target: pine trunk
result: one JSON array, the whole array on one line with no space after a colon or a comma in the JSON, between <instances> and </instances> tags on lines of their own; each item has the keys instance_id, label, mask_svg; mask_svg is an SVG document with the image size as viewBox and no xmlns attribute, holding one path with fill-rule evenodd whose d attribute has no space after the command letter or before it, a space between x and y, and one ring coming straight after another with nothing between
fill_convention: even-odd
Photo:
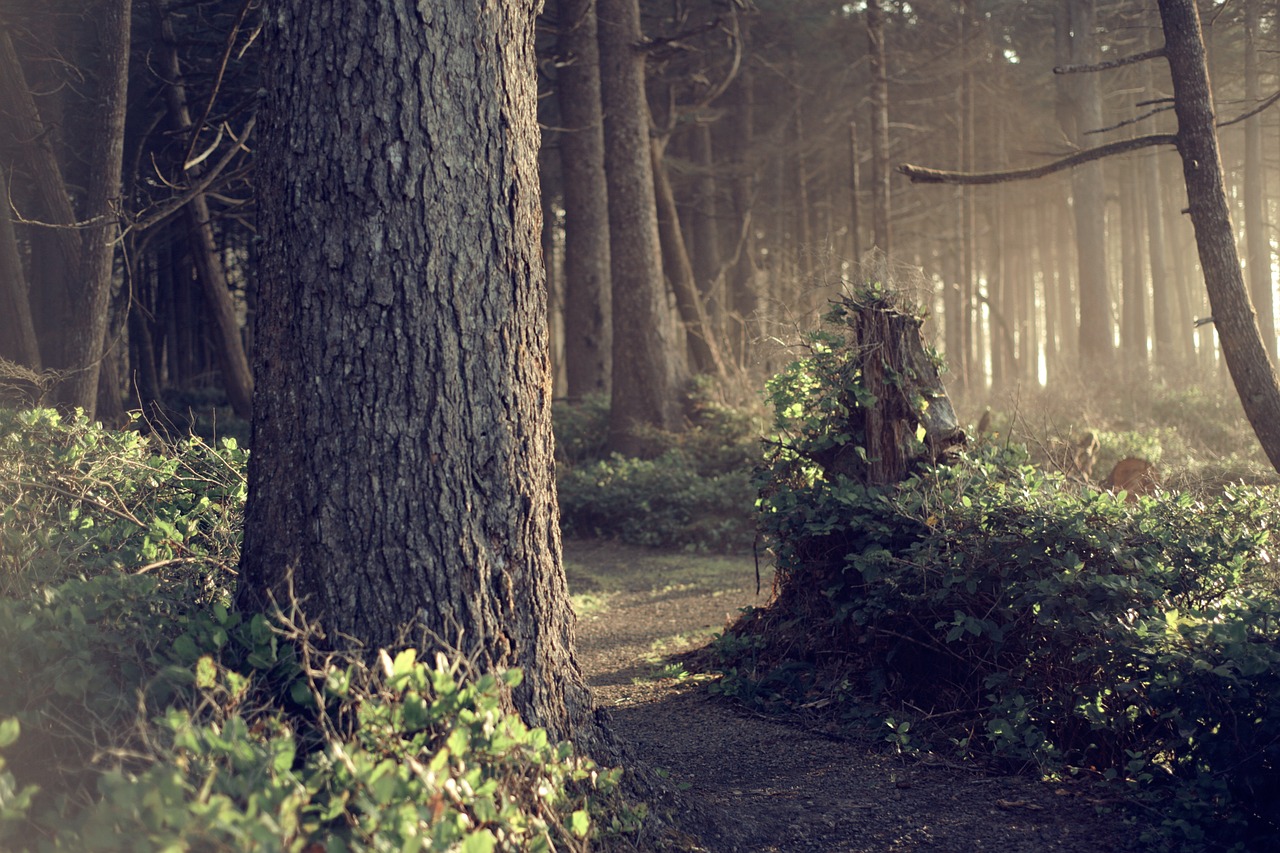
<instances>
[{"instance_id":1,"label":"pine trunk","mask_svg":"<svg viewBox=\"0 0 1280 853\"><path fill-rule=\"evenodd\" d=\"M350 3L280 0L265 18L266 127L258 167L263 247L255 357L254 439L239 598L243 607L260 608L293 595L333 640L347 634L371 650L408 642L456 644L485 668L521 667L527 675L511 699L526 721L590 747L602 733L573 653L574 627L562 564L553 474L550 380L543 267L540 259L533 0L497 4L460 0L412 6L390 0Z\"/></svg>"},{"instance_id":2,"label":"pine trunk","mask_svg":"<svg viewBox=\"0 0 1280 853\"><path fill-rule=\"evenodd\" d=\"M1199 14L1193 0L1159 0L1166 43L1166 56L1170 65L1178 124L1179 147L1198 251L1216 329L1226 363L1248 419L1272 465L1280 472L1280 385L1268 357L1242 275L1227 203Z\"/></svg>"}]
</instances>

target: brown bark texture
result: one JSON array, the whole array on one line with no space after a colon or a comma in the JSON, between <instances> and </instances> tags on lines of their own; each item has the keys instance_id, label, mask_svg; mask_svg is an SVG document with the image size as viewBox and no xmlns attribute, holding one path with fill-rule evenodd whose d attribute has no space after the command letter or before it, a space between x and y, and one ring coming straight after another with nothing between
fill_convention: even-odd
<instances>
[{"instance_id":1,"label":"brown bark texture","mask_svg":"<svg viewBox=\"0 0 1280 853\"><path fill-rule=\"evenodd\" d=\"M560 159L565 209L564 305L566 382L568 395L575 398L594 393L607 393L610 386L611 356L609 218L604 163L604 145L595 0L557 0L559 70L556 82L563 129L560 135Z\"/></svg>"},{"instance_id":2,"label":"brown bark texture","mask_svg":"<svg viewBox=\"0 0 1280 853\"><path fill-rule=\"evenodd\" d=\"M253 380L227 280L217 247L207 197L197 192L183 208L183 217L190 235L189 244L203 296L213 320L217 357L228 399L237 415L246 419L252 418ZM184 137L190 137L194 123L189 108L173 30L164 0L154 0L163 50L159 62L166 77L165 95L171 122ZM202 178L203 168L198 164L188 169L186 176L193 184Z\"/></svg>"},{"instance_id":3,"label":"brown bark texture","mask_svg":"<svg viewBox=\"0 0 1280 853\"><path fill-rule=\"evenodd\" d=\"M266 17L265 132L258 168L263 246L255 357L254 441L239 600L247 608L266 607L269 594L286 602L290 582L303 607L333 640L347 634L372 649L440 638L475 656L482 668L522 667L526 675L512 702L527 722L590 747L603 733L573 654L574 626L563 570L553 475L550 374L543 267L540 261L533 0L436 2L280 0Z\"/></svg>"},{"instance_id":4,"label":"brown bark texture","mask_svg":"<svg viewBox=\"0 0 1280 853\"><path fill-rule=\"evenodd\" d=\"M1194 0L1160 0L1159 4L1175 98L1179 143L1191 219L1214 322L1223 354L1245 412L1271 464L1280 472L1280 386L1259 332L1256 317L1242 275L1224 185L1201 24Z\"/></svg>"},{"instance_id":5,"label":"brown bark texture","mask_svg":"<svg viewBox=\"0 0 1280 853\"><path fill-rule=\"evenodd\" d=\"M640 48L641 34L638 0L598 0L598 15L612 278L613 373L609 447L626 455L635 455L644 449L636 428L653 427L672 430L679 425L678 395L684 380L683 340L678 343L670 319L662 270L651 155L650 122L645 90L645 57Z\"/></svg>"}]
</instances>

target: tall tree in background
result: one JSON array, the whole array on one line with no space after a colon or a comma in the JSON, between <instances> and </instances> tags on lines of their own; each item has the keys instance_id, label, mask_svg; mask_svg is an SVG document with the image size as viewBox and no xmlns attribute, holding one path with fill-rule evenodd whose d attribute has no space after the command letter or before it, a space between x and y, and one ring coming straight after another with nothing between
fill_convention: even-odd
<instances>
[{"instance_id":1,"label":"tall tree in background","mask_svg":"<svg viewBox=\"0 0 1280 853\"><path fill-rule=\"evenodd\" d=\"M636 455L644 444L636 429L647 426L673 430L679 423L678 393L686 375L682 340L675 336L668 309L661 261L650 135L650 120L645 91L645 66L638 0L598 0L598 16L612 279L613 375L609 430L609 446L622 454Z\"/></svg>"},{"instance_id":2,"label":"tall tree in background","mask_svg":"<svg viewBox=\"0 0 1280 853\"><path fill-rule=\"evenodd\" d=\"M205 192L196 191L182 208L195 268L205 302L213 321L218 360L230 403L238 416L247 419L251 417L253 381L223 263L218 251L210 209ZM152 0L162 47L158 63L165 77L165 94L171 124L181 138L190 140L189 147L194 147L193 124L177 48L177 40L169 16L166 0ZM197 184L205 172L199 163L188 166L184 163L185 178Z\"/></svg>"},{"instance_id":3,"label":"tall tree in background","mask_svg":"<svg viewBox=\"0 0 1280 853\"><path fill-rule=\"evenodd\" d=\"M524 720L589 746L602 733L573 653L574 632L562 565L554 487L544 275L539 252L534 0L451 0L414 6L393 0L280 0L266 17L266 131L258 169L263 241L252 455L239 602L254 609L293 595L333 639L348 634L370 649L425 637L458 642L486 668L523 667L527 676L512 697Z\"/></svg>"},{"instance_id":4,"label":"tall tree in background","mask_svg":"<svg viewBox=\"0 0 1280 853\"><path fill-rule=\"evenodd\" d=\"M564 297L565 359L568 396L575 397L609 391L611 363L610 262L608 205L604 165L604 145L595 0L557 0L556 7L558 70L556 81L562 128L560 139L560 161L565 203Z\"/></svg>"},{"instance_id":5,"label":"tall tree in background","mask_svg":"<svg viewBox=\"0 0 1280 853\"><path fill-rule=\"evenodd\" d=\"M103 347L118 344L107 340L108 315L122 208L121 187L131 34L131 0L113 0L92 5L88 11L92 57L88 59L88 103L84 106L91 130L83 141L84 186L78 211L51 142L45 135L49 129L32 96L8 33L0 34L0 77L5 78L1 108L8 115L19 155L33 179L40 220L54 227L41 243L50 258L41 280L32 289L42 310L32 312L41 341L42 364L61 373L54 399L65 407L80 407L91 419L98 410L100 373L107 354ZM120 400L112 399L103 404L112 416L119 413Z\"/></svg>"},{"instance_id":6,"label":"tall tree in background","mask_svg":"<svg viewBox=\"0 0 1280 853\"><path fill-rule=\"evenodd\" d=\"M886 256L890 255L891 247L890 222L890 177L888 119L889 104L885 42L885 22L880 0L867 0L866 23L871 74L870 98L871 102L872 202L873 244Z\"/></svg>"},{"instance_id":7,"label":"tall tree in background","mask_svg":"<svg viewBox=\"0 0 1280 853\"><path fill-rule=\"evenodd\" d=\"M1076 230L1079 306L1079 356L1083 364L1103 364L1114 349L1106 243L1106 191L1102 163L1092 162L1077 167L1072 174L1072 201ZM1076 75L1064 82L1071 88L1073 105L1069 137L1078 148L1085 149L1091 145L1087 133L1103 128L1102 98L1097 74L1087 73ZM1070 60L1073 65L1085 66L1098 61L1094 0L1068 0L1067 24L1070 32Z\"/></svg>"},{"instance_id":8,"label":"tall tree in background","mask_svg":"<svg viewBox=\"0 0 1280 853\"><path fill-rule=\"evenodd\" d=\"M1277 341L1274 308L1270 230L1266 217L1266 176L1262 156L1263 140L1262 115L1254 115L1245 121L1244 204L1244 218L1249 288L1264 346L1271 356L1275 358ZM1259 0L1246 0L1244 7L1244 75L1245 103L1250 109L1259 103L1261 95L1259 79L1258 42L1260 38Z\"/></svg>"}]
</instances>

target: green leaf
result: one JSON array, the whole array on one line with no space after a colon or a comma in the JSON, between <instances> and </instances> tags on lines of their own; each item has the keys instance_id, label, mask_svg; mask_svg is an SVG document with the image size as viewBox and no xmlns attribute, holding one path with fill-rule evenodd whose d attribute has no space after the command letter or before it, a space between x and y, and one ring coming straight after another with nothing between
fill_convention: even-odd
<instances>
[{"instance_id":1,"label":"green leaf","mask_svg":"<svg viewBox=\"0 0 1280 853\"><path fill-rule=\"evenodd\" d=\"M496 849L497 839L489 829L483 829L469 835L464 841L461 846L462 853L491 853Z\"/></svg>"},{"instance_id":2,"label":"green leaf","mask_svg":"<svg viewBox=\"0 0 1280 853\"><path fill-rule=\"evenodd\" d=\"M217 667L211 655L203 655L197 660L195 671L195 678L197 687L207 690L213 688L217 682Z\"/></svg>"},{"instance_id":3,"label":"green leaf","mask_svg":"<svg viewBox=\"0 0 1280 853\"><path fill-rule=\"evenodd\" d=\"M10 746L18 739L20 732L20 724L17 718L7 718L0 721L0 748L4 748Z\"/></svg>"},{"instance_id":4,"label":"green leaf","mask_svg":"<svg viewBox=\"0 0 1280 853\"><path fill-rule=\"evenodd\" d=\"M570 821L570 828L574 835L580 838L584 838L590 830L590 818L588 812L584 810L577 810L572 813Z\"/></svg>"}]
</instances>

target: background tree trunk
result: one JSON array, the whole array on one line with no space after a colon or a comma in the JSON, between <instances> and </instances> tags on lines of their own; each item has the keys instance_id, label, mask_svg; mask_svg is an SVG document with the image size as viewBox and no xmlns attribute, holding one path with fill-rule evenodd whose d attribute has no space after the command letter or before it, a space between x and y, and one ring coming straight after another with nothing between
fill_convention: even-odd
<instances>
[{"instance_id":1,"label":"background tree trunk","mask_svg":"<svg viewBox=\"0 0 1280 853\"><path fill-rule=\"evenodd\" d=\"M9 186L4 172L0 169L0 357L19 363L36 372L43 369L28 300L28 288L11 219Z\"/></svg>"},{"instance_id":2,"label":"background tree trunk","mask_svg":"<svg viewBox=\"0 0 1280 853\"><path fill-rule=\"evenodd\" d=\"M871 103L872 189L873 244L887 257L891 254L890 215L890 179L888 122L889 106L885 45L884 18L880 0L867 0L866 19L871 76L870 98Z\"/></svg>"},{"instance_id":3,"label":"background tree trunk","mask_svg":"<svg viewBox=\"0 0 1280 853\"><path fill-rule=\"evenodd\" d=\"M601 109L600 73L595 0L559 0L557 6L559 69L557 77L559 105L564 130L560 133L560 160L565 204L564 317L567 394L575 398L609 391L611 366L611 316L609 226L604 160L603 116Z\"/></svg>"},{"instance_id":4,"label":"background tree trunk","mask_svg":"<svg viewBox=\"0 0 1280 853\"><path fill-rule=\"evenodd\" d=\"M1250 296L1256 310L1264 347L1271 357L1275 358L1277 341L1274 308L1271 247L1269 228L1266 219L1266 173L1263 161L1263 114L1258 114L1246 120L1244 129L1245 153L1243 198L1247 253L1247 265ZM1244 7L1245 25L1245 47L1244 64L1246 109L1253 109L1261 98L1257 49L1260 28L1258 0L1246 0Z\"/></svg>"},{"instance_id":5,"label":"background tree trunk","mask_svg":"<svg viewBox=\"0 0 1280 853\"><path fill-rule=\"evenodd\" d=\"M613 372L609 446L624 455L638 455L644 444L636 433L638 427L676 428L679 423L678 393L684 381L683 340L677 341L670 322L662 270L651 155L649 114L645 91L645 57L640 48L641 34L638 0L599 0L598 9L602 100L604 111L605 159L608 189L612 282L613 343Z\"/></svg>"},{"instance_id":6,"label":"background tree trunk","mask_svg":"<svg viewBox=\"0 0 1280 853\"><path fill-rule=\"evenodd\" d=\"M75 306L66 343L68 373L56 390L56 398L67 407L80 407L91 420L95 416L112 284L116 241L119 234L120 196L127 97L131 26L131 0L109 0L101 5L100 55L93 109L96 131L87 155L90 166L84 211L87 224L83 232Z\"/></svg>"},{"instance_id":7,"label":"background tree trunk","mask_svg":"<svg viewBox=\"0 0 1280 853\"><path fill-rule=\"evenodd\" d=\"M183 217L190 235L189 241L201 290L213 320L218 360L229 402L238 416L251 420L253 382L224 268L219 256L207 200L203 193L196 193L183 208ZM189 138L193 125L176 48L176 38L168 18L164 0L154 0L158 25L164 50L161 57L162 68L168 79L165 92L171 122L182 138ZM192 182L198 182L204 171L198 163L186 171L186 178Z\"/></svg>"},{"instance_id":8,"label":"background tree trunk","mask_svg":"<svg viewBox=\"0 0 1280 853\"><path fill-rule=\"evenodd\" d=\"M266 17L266 130L258 166L263 244L255 368L258 383L239 602L246 608L264 608L269 593L286 602L290 577L304 609L334 639L347 634L371 649L433 637L460 644L486 668L523 667L526 675L512 702L527 722L591 747L602 734L573 652L574 630L562 565L553 475L550 375L539 231L533 1L452 0L415 6L387 0L359 3L280 0Z\"/></svg>"},{"instance_id":9,"label":"background tree trunk","mask_svg":"<svg viewBox=\"0 0 1280 853\"><path fill-rule=\"evenodd\" d=\"M1095 161L1078 167L1072 171L1072 192L1077 244L1079 311L1079 356L1084 366L1105 364L1114 348L1106 242L1106 226L1105 183L1102 162ZM1090 139L1084 133L1103 127L1102 101L1097 75L1092 73L1076 74L1071 82L1075 103L1072 141L1080 148L1089 147ZM1094 0L1069 0L1070 60L1074 66L1097 62Z\"/></svg>"}]
</instances>

